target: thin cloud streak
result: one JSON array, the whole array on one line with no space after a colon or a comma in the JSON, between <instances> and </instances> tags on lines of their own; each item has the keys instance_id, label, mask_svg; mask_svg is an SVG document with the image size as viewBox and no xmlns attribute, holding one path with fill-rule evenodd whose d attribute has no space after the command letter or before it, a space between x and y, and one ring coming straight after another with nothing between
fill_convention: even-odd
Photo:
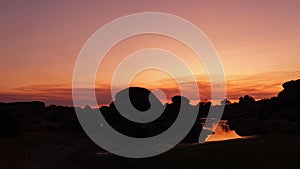
<instances>
[{"instance_id":1,"label":"thin cloud streak","mask_svg":"<svg viewBox=\"0 0 300 169\"><path fill-rule=\"evenodd\" d=\"M227 98L231 100L238 100L239 97L247 94L252 96L257 99L270 98L276 96L282 89L281 85L285 82L291 80L296 79L300 77L300 71L289 72L283 71L279 71L277 72L270 72L258 74L231 76L227 77ZM43 85L34 85L16 88L12 91L0 93L0 101L3 102L28 101L36 100L43 101L48 105L53 104L71 106L73 105L72 96L72 88L65 84L45 84ZM150 90L157 89L161 89L169 100L163 100L163 102L169 101L172 96L181 94L177 86L168 86L168 79L164 79L151 86L145 83L139 83L139 86L145 87ZM97 84L95 91L97 100L99 105L108 104L112 102L114 96L111 96L111 90L110 85L104 84ZM202 81L197 81L197 83L201 100L211 100L211 85L208 79L200 75L196 75L198 79L202 79ZM191 84L191 82L185 82L181 84L184 90L188 91ZM79 89L84 93L94 92L94 89L86 88ZM192 103L200 102L198 98L190 98ZM123 88L121 87L114 90L113 95ZM218 98L212 102L218 103L223 98ZM92 98L84 98L82 95L82 99L88 100ZM283 75L285 75L285 79L282 79Z\"/></svg>"}]
</instances>

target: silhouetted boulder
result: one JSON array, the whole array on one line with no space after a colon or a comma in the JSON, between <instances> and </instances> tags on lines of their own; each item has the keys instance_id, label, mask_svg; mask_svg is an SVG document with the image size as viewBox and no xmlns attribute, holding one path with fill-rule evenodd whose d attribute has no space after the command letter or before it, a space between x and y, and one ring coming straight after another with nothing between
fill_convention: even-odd
<instances>
[{"instance_id":1,"label":"silhouetted boulder","mask_svg":"<svg viewBox=\"0 0 300 169\"><path fill-rule=\"evenodd\" d=\"M183 110L190 112L196 108L188 103L191 102L186 97L180 96L175 96L171 99L172 103L164 106L155 95L148 90L143 88L135 87L131 87L121 91L117 93L114 101L107 107L103 106L100 108L101 112L106 120L113 128L119 132L128 136L139 138L143 138L155 136L163 132L169 128L175 121L177 117L180 110L181 106L185 106ZM135 109L149 113L153 113L156 111L163 111L161 115L158 118L151 122L145 123L138 123L125 118L119 111L124 111L121 113L140 113L138 112L129 112L132 111L125 106L133 105ZM202 128L201 123L196 123L196 119L193 127L186 137L184 138L182 142L198 142L200 132ZM148 111L153 108L153 112ZM150 102L149 97L152 101L152 105ZM129 99L127 94L129 93ZM118 105L118 108L115 106ZM181 124L184 126L185 124Z\"/></svg>"},{"instance_id":2,"label":"silhouetted boulder","mask_svg":"<svg viewBox=\"0 0 300 169\"><path fill-rule=\"evenodd\" d=\"M279 93L278 96L280 99L284 99L289 101L292 102L299 101L300 99L300 79L299 79L294 81L294 80L287 82L282 85L284 89L284 90Z\"/></svg>"},{"instance_id":3,"label":"silhouetted boulder","mask_svg":"<svg viewBox=\"0 0 300 169\"><path fill-rule=\"evenodd\" d=\"M244 97L240 97L239 99L239 103L243 103L241 104L246 103L254 103L255 101L255 100L252 96L246 95Z\"/></svg>"},{"instance_id":4,"label":"silhouetted boulder","mask_svg":"<svg viewBox=\"0 0 300 169\"><path fill-rule=\"evenodd\" d=\"M29 118L43 114L45 110L45 103L37 101L32 101L34 102L21 102L5 103L1 103L0 105L0 109L8 112L12 112L16 113L18 117L23 118Z\"/></svg>"},{"instance_id":5,"label":"silhouetted boulder","mask_svg":"<svg viewBox=\"0 0 300 169\"><path fill-rule=\"evenodd\" d=\"M181 104L179 103L185 104L189 104L190 102L191 101L187 98L183 96L173 96L171 99L171 101L175 104Z\"/></svg>"},{"instance_id":6,"label":"silhouetted boulder","mask_svg":"<svg viewBox=\"0 0 300 169\"><path fill-rule=\"evenodd\" d=\"M113 128L119 132L132 137L142 138L154 136L160 133L169 127L161 123L161 117L151 122L145 123L138 123L130 120L126 118L121 114L125 113L128 114L132 113L136 113L145 112L150 113L153 111L163 111L164 107L158 98L150 91L146 89L138 87L130 87L120 91L116 94L114 102L111 103L108 108L104 107L100 109L102 114L106 120ZM152 106L149 100L150 97L152 101ZM128 107L132 105L133 110ZM147 110L151 110L150 112Z\"/></svg>"},{"instance_id":7,"label":"silhouetted boulder","mask_svg":"<svg viewBox=\"0 0 300 169\"><path fill-rule=\"evenodd\" d=\"M116 94L114 103L115 102L118 102L123 105L133 105L134 107L135 108L140 111L146 111L152 107L160 107L160 109L163 105L162 104L156 96L148 90L144 88L138 87L131 87L122 90ZM151 105L149 100L150 96L152 100L154 104L155 105ZM129 93L129 97L128 99L128 95Z\"/></svg>"},{"instance_id":8,"label":"silhouetted boulder","mask_svg":"<svg viewBox=\"0 0 300 169\"><path fill-rule=\"evenodd\" d=\"M232 102L228 99L224 99L220 101L221 105L230 105L231 103Z\"/></svg>"}]
</instances>

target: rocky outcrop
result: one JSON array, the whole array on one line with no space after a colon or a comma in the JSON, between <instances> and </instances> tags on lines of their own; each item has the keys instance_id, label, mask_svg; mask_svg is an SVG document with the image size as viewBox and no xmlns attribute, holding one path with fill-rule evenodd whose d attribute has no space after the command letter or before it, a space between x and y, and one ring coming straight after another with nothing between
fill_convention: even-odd
<instances>
[{"instance_id":1,"label":"rocky outcrop","mask_svg":"<svg viewBox=\"0 0 300 169\"><path fill-rule=\"evenodd\" d=\"M181 106L184 106L184 110L190 111L197 108L189 104L190 100L185 97L181 96L175 96L171 99L173 103L169 104L163 105L156 96L146 89L137 87L131 87L121 91L117 93L114 102L108 107L104 106L100 108L101 112L105 118L108 123L116 130L121 133L125 135L138 138L142 138L151 137L160 134L169 128L175 121L178 115ZM140 112L135 112L128 107L128 105L133 105L137 110L148 113L155 113L147 110L152 109L155 111L162 111L162 113L159 117L152 121L147 123L139 123L126 119L118 110L124 111L121 113L138 113ZM182 142L198 142L200 132L202 128L201 124L195 122L192 128Z\"/></svg>"},{"instance_id":2,"label":"rocky outcrop","mask_svg":"<svg viewBox=\"0 0 300 169\"><path fill-rule=\"evenodd\" d=\"M296 80L288 81L281 86L285 89L281 91L278 95L279 98L294 102L295 101L300 101L300 79Z\"/></svg>"},{"instance_id":3,"label":"rocky outcrop","mask_svg":"<svg viewBox=\"0 0 300 169\"><path fill-rule=\"evenodd\" d=\"M32 102L22 102L4 103L0 103L0 109L3 111L16 113L19 118L30 118L43 114L45 111L45 104L44 102L34 101Z\"/></svg>"},{"instance_id":4,"label":"rocky outcrop","mask_svg":"<svg viewBox=\"0 0 300 169\"><path fill-rule=\"evenodd\" d=\"M243 136L252 135L257 135L267 133L281 132L288 133L300 133L300 79L287 82L282 85L284 89L277 95L279 96L270 99L266 99L250 103L244 104L237 104L228 106L225 110L225 116L228 120L231 129L235 130L238 134Z\"/></svg>"}]
</instances>

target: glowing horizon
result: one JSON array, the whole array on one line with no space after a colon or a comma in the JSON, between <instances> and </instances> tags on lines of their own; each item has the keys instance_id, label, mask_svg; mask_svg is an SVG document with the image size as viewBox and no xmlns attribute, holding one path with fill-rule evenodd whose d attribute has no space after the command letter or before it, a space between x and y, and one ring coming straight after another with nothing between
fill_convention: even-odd
<instances>
[{"instance_id":1,"label":"glowing horizon","mask_svg":"<svg viewBox=\"0 0 300 169\"><path fill-rule=\"evenodd\" d=\"M300 42L299 23L300 12L298 8L300 2L291 0L283 2L279 1L267 2L259 1L243 2L239 1L225 2L215 2L179 1L175 0L171 3L158 1L144 2L136 2L133 7L129 1L99 2L92 2L88 4L83 4L78 1L68 2L57 2L47 1L35 3L15 2L1 2L0 9L1 32L0 49L1 58L0 69L1 73L0 96L0 102L41 100L47 104L72 105L71 87L73 69L79 52L87 39L97 30L105 24L119 17L137 12L154 11L170 13L189 20L203 31L215 46L223 63L227 81L228 99L235 101L241 96L248 94L258 99L274 97L282 90L281 84L290 80L300 79L300 50L298 46ZM104 65L98 70L99 74L96 81L96 89L100 104L108 104L112 99L110 95L110 79L114 69L122 58L137 50L148 47L162 48L174 52L189 64L198 82L201 98L209 100L209 79L201 62L195 58L190 50L180 43L169 38L152 35L131 37L118 44L108 53ZM149 71L140 73L132 82L132 86L141 86L152 90L158 88L165 89L167 96L176 95L176 83L168 76L158 72ZM177 78L184 78L184 75L178 74ZM84 89L88 91L93 89ZM120 85L120 89L124 86Z\"/></svg>"},{"instance_id":2,"label":"glowing horizon","mask_svg":"<svg viewBox=\"0 0 300 169\"><path fill-rule=\"evenodd\" d=\"M232 89L227 92L227 98L233 102L238 101L240 96L249 95L253 96L257 100L267 98L276 97L279 92L284 89L280 86L284 83L281 78L274 79L279 75L286 75L286 81L293 80L297 77L300 72L288 72L272 72L260 74L244 76L231 76L226 85ZM72 88L70 84L60 84L50 84L38 85L26 86L12 89L11 91L5 92L2 91L0 95L1 102L29 101L37 100L38 101L44 101L48 105L55 104L57 105L72 106ZM97 84L98 88L95 89L99 105L104 105L109 104L112 100L114 96L110 96L111 90L109 84ZM144 87L151 90L158 88L164 90L166 94L169 101L172 96L179 94L175 88L170 87L166 88L160 86L164 86L168 79L164 79L157 83L162 85L150 87L146 84L140 82L136 83L132 83L131 87L132 86L137 86ZM210 82L203 82L198 82L199 89L201 94L200 99L205 100L211 101L209 98L210 91L202 89L210 89ZM81 90L86 90L86 92L90 92L94 89L84 88ZM270 79L273 79L273 83L265 84L263 83L270 81ZM220 103L221 100L215 100L214 103L216 104ZM201 100L192 100L193 104ZM119 90L123 89L121 85ZM243 84L244 88L240 86ZM117 91L113 92L116 93Z\"/></svg>"}]
</instances>

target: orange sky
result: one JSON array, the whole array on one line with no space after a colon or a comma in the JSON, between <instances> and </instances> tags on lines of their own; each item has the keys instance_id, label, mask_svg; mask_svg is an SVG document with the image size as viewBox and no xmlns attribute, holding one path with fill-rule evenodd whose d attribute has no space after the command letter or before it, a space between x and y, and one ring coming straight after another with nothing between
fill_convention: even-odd
<instances>
[{"instance_id":1,"label":"orange sky","mask_svg":"<svg viewBox=\"0 0 300 169\"><path fill-rule=\"evenodd\" d=\"M125 1L85 1L85 3L75 0L70 2L50 1L33 2L27 1L0 1L0 54L1 58L0 67L1 74L0 97L0 102L35 100L41 100L51 104L72 105L71 91L72 75L77 56L86 40L98 29L105 24L119 17L138 12L156 11L170 13L186 19L200 28L213 43L221 58L228 83L228 97L233 100L245 94L251 94L256 98L273 97L282 89L280 85L286 81L300 78L300 51L299 47L300 41L300 13L299 9L300 5L299 1L224 1ZM134 50L146 47L159 47L173 51L189 63L197 77L202 96L206 97L209 84L206 73L201 62L196 62L191 52L185 50L181 44L171 39L154 36L144 36L128 39L117 46L107 55L107 62L112 63ZM153 76L154 72L144 72L135 78L134 84L154 88L163 86L167 93L173 94L174 83L165 77L152 79L151 83L146 85L145 77ZM103 68L106 77L97 77L97 92L103 103L110 101L110 97L106 93L110 94L106 82L113 69L113 64L109 64L110 68ZM100 67L99 72L103 72Z\"/></svg>"}]
</instances>

